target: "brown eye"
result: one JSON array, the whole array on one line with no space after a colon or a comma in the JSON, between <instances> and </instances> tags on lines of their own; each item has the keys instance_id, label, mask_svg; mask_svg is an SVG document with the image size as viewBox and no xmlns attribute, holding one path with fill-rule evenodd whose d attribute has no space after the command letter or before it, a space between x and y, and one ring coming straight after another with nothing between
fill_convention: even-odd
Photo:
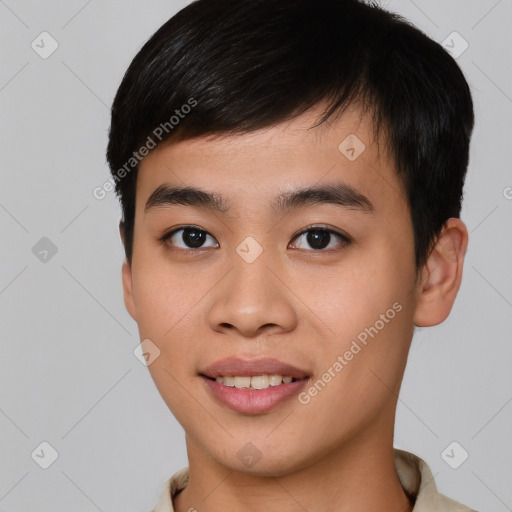
<instances>
[{"instance_id":1,"label":"brown eye","mask_svg":"<svg viewBox=\"0 0 512 512\"><path fill-rule=\"evenodd\" d=\"M200 228L193 226L188 227L184 227L177 229L166 235L164 235L163 240L167 245L181 249L200 249L210 247L218 247L218 244L214 238L206 231Z\"/></svg>"},{"instance_id":2,"label":"brown eye","mask_svg":"<svg viewBox=\"0 0 512 512\"><path fill-rule=\"evenodd\" d=\"M343 247L349 244L350 242L349 238L333 230L324 228L320 228L312 228L302 232L293 239L299 241L294 244L296 248L309 250L310 249L318 251L318 250L335 248L337 245Z\"/></svg>"}]
</instances>

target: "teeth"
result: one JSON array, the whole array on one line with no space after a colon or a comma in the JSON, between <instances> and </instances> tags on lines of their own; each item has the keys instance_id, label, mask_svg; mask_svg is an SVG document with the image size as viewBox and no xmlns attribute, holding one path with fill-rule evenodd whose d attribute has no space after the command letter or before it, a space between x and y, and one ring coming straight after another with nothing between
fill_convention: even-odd
<instances>
[{"instance_id":1,"label":"teeth","mask_svg":"<svg viewBox=\"0 0 512 512\"><path fill-rule=\"evenodd\" d=\"M279 385L282 383L291 383L293 379L291 376L283 376L276 374L271 375L262 375L250 377L244 376L231 376L217 377L216 380L219 383L229 387L260 389L265 389L271 386Z\"/></svg>"},{"instance_id":2,"label":"teeth","mask_svg":"<svg viewBox=\"0 0 512 512\"><path fill-rule=\"evenodd\" d=\"M265 389L270 386L269 382L269 378L266 374L261 376L255 376L250 378L250 386L255 389Z\"/></svg>"}]
</instances>

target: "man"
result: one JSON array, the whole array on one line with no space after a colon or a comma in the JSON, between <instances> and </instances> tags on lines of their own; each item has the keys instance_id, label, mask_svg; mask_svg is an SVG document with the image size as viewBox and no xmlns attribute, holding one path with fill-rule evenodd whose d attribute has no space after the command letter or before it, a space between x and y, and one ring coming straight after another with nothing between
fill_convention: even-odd
<instances>
[{"instance_id":1,"label":"man","mask_svg":"<svg viewBox=\"0 0 512 512\"><path fill-rule=\"evenodd\" d=\"M148 366L160 394L185 430L189 465L166 482L155 512L240 510L381 511L470 510L437 493L431 472L421 458L392 448L396 404L414 328L437 325L448 317L460 285L468 234L459 216L474 118L470 92L461 70L443 48L397 15L356 0L196 0L159 28L133 60L114 100L107 156L123 211L120 230L127 257L122 270L125 306L137 323L141 339L160 354Z\"/></svg>"}]
</instances>

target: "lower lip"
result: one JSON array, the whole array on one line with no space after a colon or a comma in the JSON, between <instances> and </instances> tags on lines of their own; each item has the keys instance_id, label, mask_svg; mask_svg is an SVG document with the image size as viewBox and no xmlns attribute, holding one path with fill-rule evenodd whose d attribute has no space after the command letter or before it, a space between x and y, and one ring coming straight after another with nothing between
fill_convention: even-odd
<instances>
[{"instance_id":1,"label":"lower lip","mask_svg":"<svg viewBox=\"0 0 512 512\"><path fill-rule=\"evenodd\" d=\"M289 383L283 383L279 385L260 390L245 388L239 388L226 386L208 378L203 376L201 377L212 394L223 404L229 408L240 413L256 415L269 411L287 399L299 393L306 384L308 379L307 378L297 381Z\"/></svg>"}]
</instances>

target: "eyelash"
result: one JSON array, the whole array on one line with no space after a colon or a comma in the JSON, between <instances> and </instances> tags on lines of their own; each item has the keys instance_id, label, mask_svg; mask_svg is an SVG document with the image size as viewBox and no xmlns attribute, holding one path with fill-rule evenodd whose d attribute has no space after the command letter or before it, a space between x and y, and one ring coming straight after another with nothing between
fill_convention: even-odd
<instances>
[{"instance_id":1,"label":"eyelash","mask_svg":"<svg viewBox=\"0 0 512 512\"><path fill-rule=\"evenodd\" d=\"M340 248L336 249L298 249L300 250L304 250L308 252L313 252L317 253L322 252L327 253L342 249L352 243L352 239L347 235L331 228L326 227L319 225L311 225L306 227L298 233L297 233L292 237L292 241L295 240L301 236L312 231L319 231L333 235L340 240ZM158 240L162 245L166 244L168 240L172 238L177 232L189 229L194 229L199 231L205 233L215 239L210 233L198 226L192 225L185 225L175 228L169 232L163 234ZM209 249L209 247L201 248L189 248L187 249L181 248L168 249L172 251L193 252L199 252L202 250Z\"/></svg>"}]
</instances>

